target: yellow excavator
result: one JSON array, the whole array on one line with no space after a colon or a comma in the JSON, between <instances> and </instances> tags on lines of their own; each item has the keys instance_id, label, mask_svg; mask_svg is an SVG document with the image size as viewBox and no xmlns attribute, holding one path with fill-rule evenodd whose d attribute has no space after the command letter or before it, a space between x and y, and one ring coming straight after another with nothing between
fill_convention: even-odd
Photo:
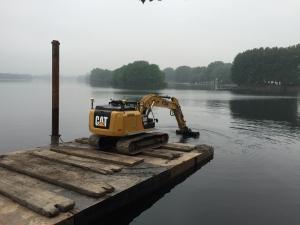
<instances>
[{"instance_id":1,"label":"yellow excavator","mask_svg":"<svg viewBox=\"0 0 300 225\"><path fill-rule=\"evenodd\" d=\"M89 139L90 144L102 149L113 149L121 153L131 155L136 154L148 147L161 145L168 142L168 133L154 132L155 122L159 122L154 116L153 111L153 107L162 107L170 110L170 115L175 117L179 128L175 133L188 137L199 138L199 132L196 132L187 127L179 102L175 97L161 96L154 94L144 95L139 101L115 100L111 100L108 105L103 105L94 107L94 99L91 99L91 109L89 115L89 129L92 134Z\"/></svg>"}]
</instances>

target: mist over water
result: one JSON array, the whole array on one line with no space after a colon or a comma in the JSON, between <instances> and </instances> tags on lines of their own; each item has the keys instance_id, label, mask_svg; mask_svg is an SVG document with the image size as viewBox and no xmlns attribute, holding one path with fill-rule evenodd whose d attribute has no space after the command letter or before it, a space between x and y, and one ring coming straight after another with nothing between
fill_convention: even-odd
<instances>
[{"instance_id":1,"label":"mist over water","mask_svg":"<svg viewBox=\"0 0 300 225\"><path fill-rule=\"evenodd\" d=\"M194 144L209 144L215 148L215 158L209 163L165 194L149 208L126 219L132 224L196 224L299 224L300 192L300 96L270 96L240 95L225 91L177 90L165 89L157 92L160 94L174 96L179 99L187 123L191 128L200 130L200 139L181 140L175 133L177 127L175 118L169 116L169 111L164 109L155 109L154 114L160 120L156 127L169 133L171 141L183 141ZM51 124L51 83L44 81L34 81L30 82L10 82L0 83L0 126L0 153L7 153L20 148L29 148L49 144ZM88 126L89 99L94 96L96 104L107 104L110 98L119 99L135 99L150 92L122 90L118 89L90 87L89 85L70 81L61 82L60 117L60 131L64 141L89 135Z\"/></svg>"}]
</instances>

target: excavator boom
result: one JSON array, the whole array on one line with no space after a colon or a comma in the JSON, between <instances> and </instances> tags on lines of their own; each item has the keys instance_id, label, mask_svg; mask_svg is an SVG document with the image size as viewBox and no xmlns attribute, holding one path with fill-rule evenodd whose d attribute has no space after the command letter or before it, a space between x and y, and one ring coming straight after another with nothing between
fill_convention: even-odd
<instances>
[{"instance_id":1,"label":"excavator boom","mask_svg":"<svg viewBox=\"0 0 300 225\"><path fill-rule=\"evenodd\" d=\"M137 105L139 111L143 114L147 114L151 111L153 107L160 107L170 109L170 115L174 115L176 119L179 128L176 132L177 134L181 134L185 137L192 137L196 138L200 136L199 132L193 131L189 128L187 126L178 100L174 97L165 96L161 96L154 94L150 94L141 98Z\"/></svg>"}]
</instances>

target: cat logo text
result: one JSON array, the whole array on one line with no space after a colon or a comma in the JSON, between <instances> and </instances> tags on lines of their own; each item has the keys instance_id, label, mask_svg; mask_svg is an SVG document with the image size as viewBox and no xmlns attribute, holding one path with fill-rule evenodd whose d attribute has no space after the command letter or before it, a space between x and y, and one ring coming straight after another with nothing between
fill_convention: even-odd
<instances>
[{"instance_id":1,"label":"cat logo text","mask_svg":"<svg viewBox=\"0 0 300 225\"><path fill-rule=\"evenodd\" d=\"M107 128L108 122L108 117L106 116L95 116L95 126L98 127L102 127Z\"/></svg>"}]
</instances>

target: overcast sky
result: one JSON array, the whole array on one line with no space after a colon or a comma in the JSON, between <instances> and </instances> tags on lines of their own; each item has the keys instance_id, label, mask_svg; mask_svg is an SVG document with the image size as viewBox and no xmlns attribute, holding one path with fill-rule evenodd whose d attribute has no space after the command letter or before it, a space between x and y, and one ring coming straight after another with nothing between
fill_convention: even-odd
<instances>
[{"instance_id":1,"label":"overcast sky","mask_svg":"<svg viewBox=\"0 0 300 225\"><path fill-rule=\"evenodd\" d=\"M181 65L202 66L217 60L232 62L236 54L250 48L272 46L287 46L300 43L300 0L168 0L148 2L144 4L136 0L0 0L0 72L43 74L51 74L51 41L56 38L61 44L61 73L67 75L77 75L86 73L95 67L113 69L133 61L142 59L160 65L162 69L169 66L176 67Z\"/></svg>"}]
</instances>

